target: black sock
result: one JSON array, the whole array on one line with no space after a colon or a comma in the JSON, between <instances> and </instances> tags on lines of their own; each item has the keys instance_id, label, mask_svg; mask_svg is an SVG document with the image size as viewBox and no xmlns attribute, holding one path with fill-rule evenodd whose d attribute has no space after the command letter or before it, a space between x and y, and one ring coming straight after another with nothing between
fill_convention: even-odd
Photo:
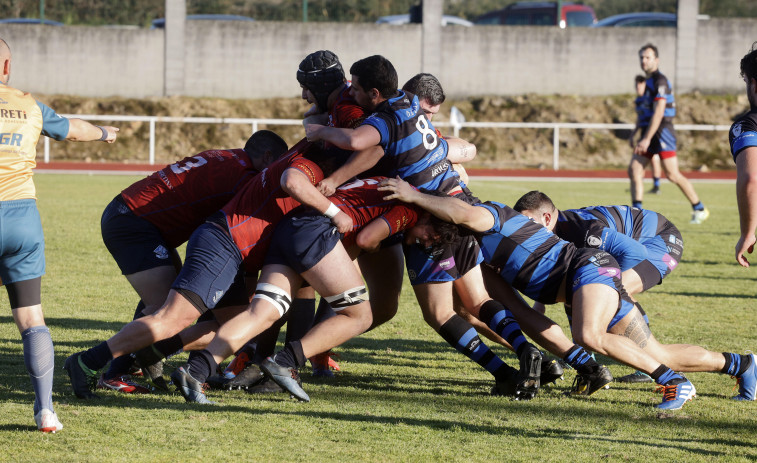
<instances>
[{"instance_id":1,"label":"black sock","mask_svg":"<svg viewBox=\"0 0 757 463\"><path fill-rule=\"evenodd\" d=\"M301 339L313 326L316 306L315 299L294 299L290 308L287 314L288 317L285 342L288 342Z\"/></svg>"},{"instance_id":2,"label":"black sock","mask_svg":"<svg viewBox=\"0 0 757 463\"><path fill-rule=\"evenodd\" d=\"M209 351L205 350L199 351L192 351L189 356L186 369L189 374L200 383L205 383L207 379L217 368L217 364Z\"/></svg>"},{"instance_id":3,"label":"black sock","mask_svg":"<svg viewBox=\"0 0 757 463\"><path fill-rule=\"evenodd\" d=\"M81 362L88 368L93 371L97 371L103 368L107 363L113 359L113 356L106 342L104 341L96 346L83 352L81 355Z\"/></svg>"},{"instance_id":4,"label":"black sock","mask_svg":"<svg viewBox=\"0 0 757 463\"><path fill-rule=\"evenodd\" d=\"M650 377L655 380L656 383L662 385L674 385L679 384L685 381L685 379L665 365L661 364L657 369L650 374Z\"/></svg>"},{"instance_id":5,"label":"black sock","mask_svg":"<svg viewBox=\"0 0 757 463\"><path fill-rule=\"evenodd\" d=\"M285 345L283 349L274 355L274 361L280 365L290 368L294 368L298 369L302 367L306 364L307 360L304 355L300 341L291 341Z\"/></svg>"},{"instance_id":6,"label":"black sock","mask_svg":"<svg viewBox=\"0 0 757 463\"><path fill-rule=\"evenodd\" d=\"M158 355L162 356L158 361L168 357L175 354L183 349L183 342L179 334L177 334L169 338L156 342L152 346Z\"/></svg>"}]
</instances>

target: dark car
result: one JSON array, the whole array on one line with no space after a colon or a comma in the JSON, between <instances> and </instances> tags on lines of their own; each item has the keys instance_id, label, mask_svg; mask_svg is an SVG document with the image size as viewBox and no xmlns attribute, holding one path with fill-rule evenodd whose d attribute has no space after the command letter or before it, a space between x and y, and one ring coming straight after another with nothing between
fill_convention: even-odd
<instances>
[{"instance_id":1,"label":"dark car","mask_svg":"<svg viewBox=\"0 0 757 463\"><path fill-rule=\"evenodd\" d=\"M246 16L223 14L200 14L196 15L187 15L186 20L205 20L228 21L255 21L255 19ZM165 18L159 18L152 21L151 29L160 29L165 28Z\"/></svg>"},{"instance_id":2,"label":"dark car","mask_svg":"<svg viewBox=\"0 0 757 463\"><path fill-rule=\"evenodd\" d=\"M558 14L558 2L516 2L502 9L488 12L478 17L473 23L480 25L510 25L543 26L558 26L562 27L589 26L596 22L596 17L593 9L589 6L577 3L563 2L560 14Z\"/></svg>"},{"instance_id":3,"label":"dark car","mask_svg":"<svg viewBox=\"0 0 757 463\"><path fill-rule=\"evenodd\" d=\"M648 12L637 12L610 16L599 21L590 27L677 27L677 15L672 13Z\"/></svg>"},{"instance_id":4,"label":"dark car","mask_svg":"<svg viewBox=\"0 0 757 463\"><path fill-rule=\"evenodd\" d=\"M42 20L35 18L7 18L5 19L0 19L0 23L11 24L30 24L56 26L63 26L63 23L46 19Z\"/></svg>"}]
</instances>

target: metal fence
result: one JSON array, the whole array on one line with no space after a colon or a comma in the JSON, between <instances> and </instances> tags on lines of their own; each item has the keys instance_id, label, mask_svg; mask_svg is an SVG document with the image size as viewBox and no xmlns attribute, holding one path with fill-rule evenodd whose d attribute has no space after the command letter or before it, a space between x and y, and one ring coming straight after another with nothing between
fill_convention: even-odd
<instances>
[{"instance_id":1,"label":"metal fence","mask_svg":"<svg viewBox=\"0 0 757 463\"><path fill-rule=\"evenodd\" d=\"M149 122L149 164L155 164L155 146L156 140L155 127L157 123L210 124L243 124L250 125L253 132L257 131L260 124L273 125L302 125L302 119L229 118L191 117L128 116L120 115L85 115L63 114L62 116L70 118L77 118L90 121L137 122ZM553 133L553 170L559 170L560 144L560 133L561 129L575 130L579 129L612 130L634 130L634 124L613 123L609 124L595 123L566 123L556 122L552 123L532 122L467 122L453 113L450 122L435 121L434 125L438 127L451 127L455 136L459 136L460 130L466 128L517 129L551 129ZM701 125L682 124L675 125L676 131L726 131L730 130L730 125ZM49 139L44 137L44 163L50 162L50 146Z\"/></svg>"}]
</instances>

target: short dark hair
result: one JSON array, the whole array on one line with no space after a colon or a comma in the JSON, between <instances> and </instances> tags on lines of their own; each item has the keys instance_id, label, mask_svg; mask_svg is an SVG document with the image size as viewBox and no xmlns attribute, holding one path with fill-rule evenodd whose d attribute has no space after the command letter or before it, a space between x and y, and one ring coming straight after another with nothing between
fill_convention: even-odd
<instances>
[{"instance_id":1,"label":"short dark hair","mask_svg":"<svg viewBox=\"0 0 757 463\"><path fill-rule=\"evenodd\" d=\"M277 159L287 152L288 148L287 144L279 135L272 131L268 130L259 130L251 135L245 145L244 150L252 160L264 155L268 151L272 154L273 159Z\"/></svg>"},{"instance_id":2,"label":"short dark hair","mask_svg":"<svg viewBox=\"0 0 757 463\"><path fill-rule=\"evenodd\" d=\"M655 57L659 57L659 55L657 47L651 43L647 43L640 48L638 53L641 54L647 49L651 49L653 52Z\"/></svg>"},{"instance_id":3,"label":"short dark hair","mask_svg":"<svg viewBox=\"0 0 757 463\"><path fill-rule=\"evenodd\" d=\"M557 209L551 199L545 194L537 190L533 190L525 194L517 201L513 207L514 211L520 212L527 210L531 210L538 211L545 207L549 207L551 211Z\"/></svg>"},{"instance_id":4,"label":"short dark hair","mask_svg":"<svg viewBox=\"0 0 757 463\"><path fill-rule=\"evenodd\" d=\"M398 85L398 78L396 70L390 61L381 55L374 55L357 61L350 67L350 74L356 77L359 85L366 91L376 88L383 98L388 98L392 97L397 93Z\"/></svg>"},{"instance_id":5,"label":"short dark hair","mask_svg":"<svg viewBox=\"0 0 757 463\"><path fill-rule=\"evenodd\" d=\"M419 73L414 76L403 85L402 90L415 94L420 100L426 100L431 106L441 105L446 99L443 89L438 79L430 73Z\"/></svg>"},{"instance_id":6,"label":"short dark hair","mask_svg":"<svg viewBox=\"0 0 757 463\"><path fill-rule=\"evenodd\" d=\"M757 42L753 42L750 52L745 55L740 62L740 66L741 76L750 79L757 79Z\"/></svg>"},{"instance_id":7,"label":"short dark hair","mask_svg":"<svg viewBox=\"0 0 757 463\"><path fill-rule=\"evenodd\" d=\"M635 81L638 85L638 83L642 83L646 81L646 77L643 75L639 74L635 76Z\"/></svg>"}]
</instances>

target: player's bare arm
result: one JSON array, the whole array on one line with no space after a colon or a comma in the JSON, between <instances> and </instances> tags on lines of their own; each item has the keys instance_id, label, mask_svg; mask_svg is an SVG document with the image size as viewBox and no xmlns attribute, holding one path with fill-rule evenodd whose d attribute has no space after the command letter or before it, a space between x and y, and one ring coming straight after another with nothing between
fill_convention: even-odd
<instances>
[{"instance_id":1,"label":"player's bare arm","mask_svg":"<svg viewBox=\"0 0 757 463\"><path fill-rule=\"evenodd\" d=\"M489 230L494 224L494 218L490 212L483 208L472 206L456 198L448 196L443 197L426 194L417 190L408 183L398 178L393 179L386 179L382 181L379 190L389 192L385 199L397 199L409 203L415 204L426 210L442 220L460 225L475 231L483 232Z\"/></svg>"},{"instance_id":2,"label":"player's bare arm","mask_svg":"<svg viewBox=\"0 0 757 463\"><path fill-rule=\"evenodd\" d=\"M340 210L311 183L309 178L302 172L293 168L289 168L282 173L281 182L281 186L284 191L302 204L309 206L329 217L340 233L345 233L349 231L353 228L353 223L351 218L346 214Z\"/></svg>"},{"instance_id":3,"label":"player's bare arm","mask_svg":"<svg viewBox=\"0 0 757 463\"><path fill-rule=\"evenodd\" d=\"M757 227L757 147L751 147L742 151L736 159L737 171L737 201L739 210L741 235L735 247L735 256L738 263L746 268L750 265L745 255L753 252L756 239L754 234Z\"/></svg>"},{"instance_id":4,"label":"player's bare arm","mask_svg":"<svg viewBox=\"0 0 757 463\"><path fill-rule=\"evenodd\" d=\"M310 141L316 141L320 140L327 141L342 149L354 151L360 151L379 144L381 140L380 134L374 127L366 125L361 126L355 129L348 129L332 127L318 124L308 124L305 126L307 139Z\"/></svg>"},{"instance_id":5,"label":"player's bare arm","mask_svg":"<svg viewBox=\"0 0 757 463\"><path fill-rule=\"evenodd\" d=\"M474 159L477 153L477 150L475 145L463 139L455 137L444 137L448 144L448 150L447 159L453 163L463 163Z\"/></svg>"},{"instance_id":6,"label":"player's bare arm","mask_svg":"<svg viewBox=\"0 0 757 463\"><path fill-rule=\"evenodd\" d=\"M335 191L337 187L341 185L376 165L384 154L383 148L377 145L364 150L353 153L343 166L336 170L327 178L323 180L318 184L318 188L321 193L326 196L332 195Z\"/></svg>"}]
</instances>

